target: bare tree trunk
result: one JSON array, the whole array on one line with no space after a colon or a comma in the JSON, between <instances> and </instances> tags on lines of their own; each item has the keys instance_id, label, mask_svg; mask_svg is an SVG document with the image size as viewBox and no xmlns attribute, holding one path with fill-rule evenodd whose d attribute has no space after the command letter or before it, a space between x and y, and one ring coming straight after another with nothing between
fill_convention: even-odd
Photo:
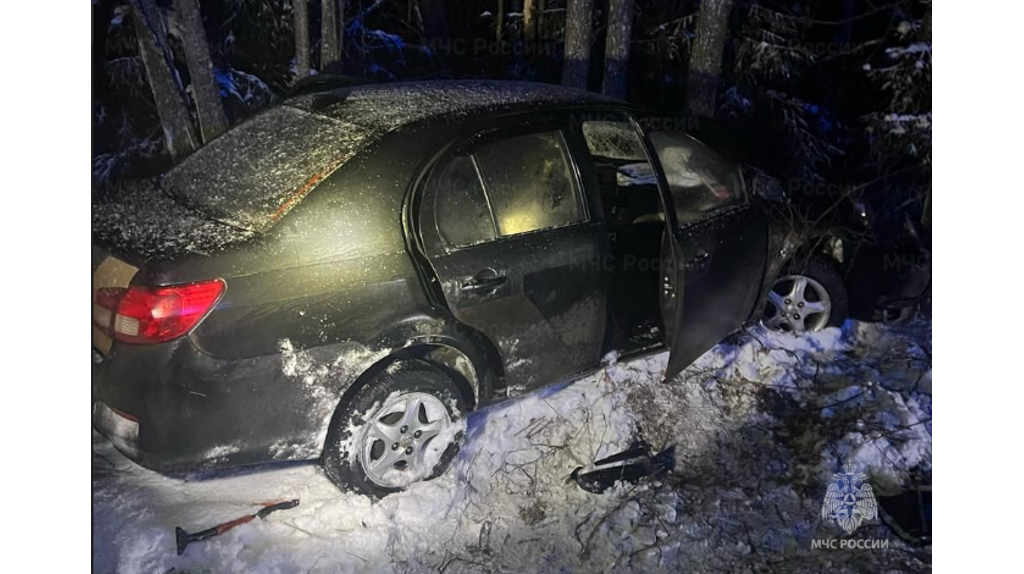
<instances>
[{"instance_id":1,"label":"bare tree trunk","mask_svg":"<svg viewBox=\"0 0 1024 574\"><path fill-rule=\"evenodd\" d=\"M174 0L174 9L178 20L198 117L200 134L204 143L208 142L227 130L228 123L213 72L209 48L201 15L198 0Z\"/></svg>"},{"instance_id":2,"label":"bare tree trunk","mask_svg":"<svg viewBox=\"0 0 1024 574\"><path fill-rule=\"evenodd\" d=\"M537 0L537 22L536 26L538 38L543 38L545 29L544 27L545 23L546 0Z\"/></svg>"},{"instance_id":3,"label":"bare tree trunk","mask_svg":"<svg viewBox=\"0 0 1024 574\"><path fill-rule=\"evenodd\" d=\"M624 100L626 94L628 66L633 19L633 13L634 5L633 0L609 0L609 9L605 56L605 73L603 81L602 92L606 95Z\"/></svg>"},{"instance_id":4,"label":"bare tree trunk","mask_svg":"<svg viewBox=\"0 0 1024 574\"><path fill-rule=\"evenodd\" d=\"M295 51L296 55L297 80L309 76L310 70L310 53L308 0L293 0L293 23L296 47Z\"/></svg>"},{"instance_id":5,"label":"bare tree trunk","mask_svg":"<svg viewBox=\"0 0 1024 574\"><path fill-rule=\"evenodd\" d=\"M919 33L919 36L922 40L930 43L932 40L932 3L930 0L926 6L926 10Z\"/></svg>"},{"instance_id":6,"label":"bare tree trunk","mask_svg":"<svg viewBox=\"0 0 1024 574\"><path fill-rule=\"evenodd\" d=\"M687 105L691 114L700 117L713 118L716 107L715 100L720 79L724 47L728 30L728 21L734 0L701 0L694 42L690 58L687 88Z\"/></svg>"},{"instance_id":7,"label":"bare tree trunk","mask_svg":"<svg viewBox=\"0 0 1024 574\"><path fill-rule=\"evenodd\" d=\"M858 12L858 6L859 0L841 0L841 8L839 14L839 18L842 23L837 29L836 42L840 44L849 44L852 39L853 24L856 19L855 16Z\"/></svg>"},{"instance_id":8,"label":"bare tree trunk","mask_svg":"<svg viewBox=\"0 0 1024 574\"><path fill-rule=\"evenodd\" d=\"M423 0L418 4L422 14L423 26L423 33L428 38L443 38L447 36L449 32L448 18L444 0Z\"/></svg>"},{"instance_id":9,"label":"bare tree trunk","mask_svg":"<svg viewBox=\"0 0 1024 574\"><path fill-rule=\"evenodd\" d=\"M504 10L505 12L504 0L498 0L497 7L497 12L495 15L495 36L496 44L500 47L504 23Z\"/></svg>"},{"instance_id":10,"label":"bare tree trunk","mask_svg":"<svg viewBox=\"0 0 1024 574\"><path fill-rule=\"evenodd\" d=\"M167 46L167 36L165 23L154 0L130 0L130 4L141 56L163 131L166 146L172 158L176 160L189 154L198 147L198 140L196 136L189 111L184 101L181 89L174 75L170 51Z\"/></svg>"},{"instance_id":11,"label":"bare tree trunk","mask_svg":"<svg viewBox=\"0 0 1024 574\"><path fill-rule=\"evenodd\" d=\"M338 41L338 22L337 18L335 0L322 0L321 5L321 45L320 68L323 71L333 64L340 60L340 53Z\"/></svg>"},{"instance_id":12,"label":"bare tree trunk","mask_svg":"<svg viewBox=\"0 0 1024 574\"><path fill-rule=\"evenodd\" d=\"M343 62L345 53L344 46L345 16L346 0L336 0L337 4L337 16L336 16L338 24L338 55L339 62Z\"/></svg>"},{"instance_id":13,"label":"bare tree trunk","mask_svg":"<svg viewBox=\"0 0 1024 574\"><path fill-rule=\"evenodd\" d=\"M536 17L537 13L536 9L537 0L524 0L523 15L524 37L527 44L531 44L536 41L537 35L537 21Z\"/></svg>"},{"instance_id":14,"label":"bare tree trunk","mask_svg":"<svg viewBox=\"0 0 1024 574\"><path fill-rule=\"evenodd\" d=\"M409 0L408 7L408 13L407 20L413 28L417 30L423 35L425 30L424 22L419 0Z\"/></svg>"},{"instance_id":15,"label":"bare tree trunk","mask_svg":"<svg viewBox=\"0 0 1024 574\"><path fill-rule=\"evenodd\" d=\"M562 74L562 84L568 86L586 90L589 67L589 60L592 31L591 26L591 15L593 7L593 0L568 0L566 20L565 41L565 50Z\"/></svg>"}]
</instances>

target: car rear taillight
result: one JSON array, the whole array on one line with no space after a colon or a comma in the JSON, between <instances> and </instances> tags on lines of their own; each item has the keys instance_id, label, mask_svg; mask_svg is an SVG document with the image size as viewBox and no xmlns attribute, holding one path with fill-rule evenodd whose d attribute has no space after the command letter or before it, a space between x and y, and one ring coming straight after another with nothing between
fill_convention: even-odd
<instances>
[{"instance_id":1,"label":"car rear taillight","mask_svg":"<svg viewBox=\"0 0 1024 574\"><path fill-rule=\"evenodd\" d=\"M212 308L225 289L225 281L218 279L210 281L159 287L131 286L127 288L105 288L97 290L94 303L94 321L97 326L114 339L122 342L136 344L151 344L163 342L185 335L201 321Z\"/></svg>"}]
</instances>

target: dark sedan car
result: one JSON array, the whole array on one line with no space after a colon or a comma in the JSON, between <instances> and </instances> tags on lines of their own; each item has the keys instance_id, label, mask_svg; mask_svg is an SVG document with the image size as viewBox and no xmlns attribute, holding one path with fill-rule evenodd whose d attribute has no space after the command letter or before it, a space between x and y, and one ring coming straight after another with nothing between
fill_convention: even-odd
<instances>
[{"instance_id":1,"label":"dark sedan car","mask_svg":"<svg viewBox=\"0 0 1024 574\"><path fill-rule=\"evenodd\" d=\"M670 378L736 328L760 318L765 299L775 300L787 324L820 327L843 320L842 304L808 286L800 270L787 269L790 292L772 292L780 277L767 277L769 254L779 253L762 200L752 197L739 167L681 132L643 130L638 121L641 111L623 102L555 86L497 82L431 82L347 87L297 96L245 122L201 149L161 177L94 200L93 424L129 457L147 467L167 472L318 457L332 481L378 497L444 471L459 447L467 411L594 369L609 350L633 355L668 346Z\"/></svg>"}]
</instances>

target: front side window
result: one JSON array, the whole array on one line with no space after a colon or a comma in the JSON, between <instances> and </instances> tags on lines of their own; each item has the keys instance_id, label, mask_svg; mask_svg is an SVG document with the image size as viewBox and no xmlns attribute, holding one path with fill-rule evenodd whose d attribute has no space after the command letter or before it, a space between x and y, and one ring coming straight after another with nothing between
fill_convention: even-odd
<instances>
[{"instance_id":1,"label":"front side window","mask_svg":"<svg viewBox=\"0 0 1024 574\"><path fill-rule=\"evenodd\" d=\"M592 156L620 160L639 162L647 162L647 158L641 141L632 125L624 120L611 121L600 120L582 122L582 131L589 150Z\"/></svg>"},{"instance_id":2,"label":"front side window","mask_svg":"<svg viewBox=\"0 0 1024 574\"><path fill-rule=\"evenodd\" d=\"M586 216L577 179L574 175L561 132L553 131L516 137L489 144L469 155L453 157L435 176L433 184L436 189L434 210L438 231L448 246L463 247L503 237L563 226L585 220Z\"/></svg>"},{"instance_id":3,"label":"front side window","mask_svg":"<svg viewBox=\"0 0 1024 574\"><path fill-rule=\"evenodd\" d=\"M683 224L697 220L716 210L743 203L744 199L744 186L739 166L681 132L651 132L649 136L666 176L679 222Z\"/></svg>"},{"instance_id":4,"label":"front side window","mask_svg":"<svg viewBox=\"0 0 1024 574\"><path fill-rule=\"evenodd\" d=\"M634 125L624 117L618 120L595 120L582 122L581 127L596 173L607 225L611 233L617 233L627 227L648 222L664 222L664 213L659 192L657 175L648 160L643 141Z\"/></svg>"}]
</instances>

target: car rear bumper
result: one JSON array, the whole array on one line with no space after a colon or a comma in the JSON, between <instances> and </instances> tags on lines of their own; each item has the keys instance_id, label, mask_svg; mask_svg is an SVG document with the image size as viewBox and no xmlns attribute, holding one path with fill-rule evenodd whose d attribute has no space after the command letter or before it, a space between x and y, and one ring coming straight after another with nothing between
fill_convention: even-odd
<instances>
[{"instance_id":1,"label":"car rear bumper","mask_svg":"<svg viewBox=\"0 0 1024 574\"><path fill-rule=\"evenodd\" d=\"M92 419L94 428L111 441L117 450L132 460L138 460L139 456L138 445L138 422L132 417L110 407L101 401L93 401Z\"/></svg>"},{"instance_id":2,"label":"car rear bumper","mask_svg":"<svg viewBox=\"0 0 1024 574\"><path fill-rule=\"evenodd\" d=\"M185 338L167 344L146 346L115 345L111 354L94 359L92 373L93 427L128 458L150 469L168 473L183 472L287 460L303 460L319 457L324 430L335 405L315 404L314 398L325 404L328 393L309 393L283 372L281 355L274 355L234 361L217 360L199 351Z\"/></svg>"}]
</instances>

